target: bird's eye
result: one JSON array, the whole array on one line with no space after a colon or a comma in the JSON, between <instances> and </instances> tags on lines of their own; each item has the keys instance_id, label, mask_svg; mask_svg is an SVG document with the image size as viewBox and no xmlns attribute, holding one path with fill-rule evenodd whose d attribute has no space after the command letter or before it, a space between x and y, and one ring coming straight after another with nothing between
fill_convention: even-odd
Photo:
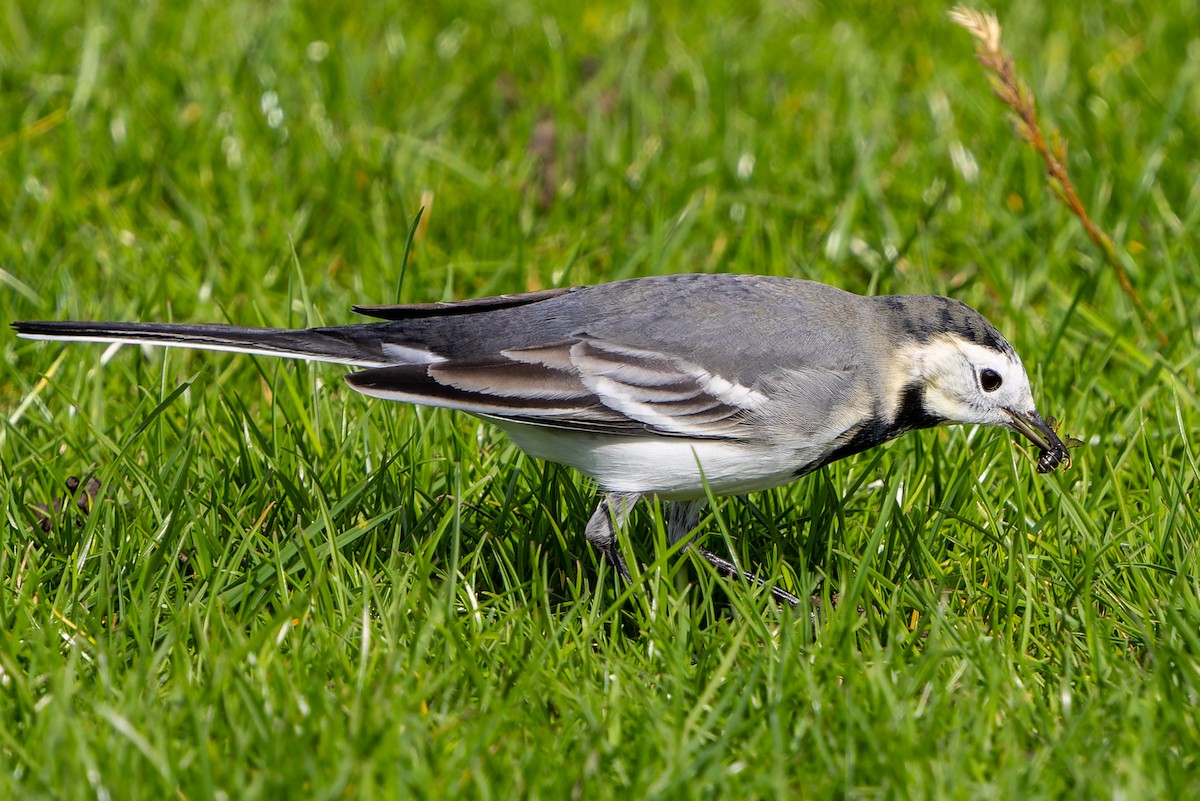
<instances>
[{"instance_id":1,"label":"bird's eye","mask_svg":"<svg viewBox=\"0 0 1200 801\"><path fill-rule=\"evenodd\" d=\"M991 369L982 369L979 374L980 385L985 392L994 392L1002 385L1002 379L999 373Z\"/></svg>"}]
</instances>

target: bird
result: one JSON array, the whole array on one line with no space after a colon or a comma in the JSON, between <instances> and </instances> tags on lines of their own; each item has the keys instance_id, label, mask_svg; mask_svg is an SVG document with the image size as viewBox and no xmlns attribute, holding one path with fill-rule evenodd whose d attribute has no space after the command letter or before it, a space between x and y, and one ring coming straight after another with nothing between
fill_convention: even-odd
<instances>
[{"instance_id":1,"label":"bird","mask_svg":"<svg viewBox=\"0 0 1200 801\"><path fill-rule=\"evenodd\" d=\"M372 397L457 410L491 421L532 457L572 467L598 484L599 501L584 528L585 540L627 585L633 580L618 546L618 535L639 499L664 501L669 542L695 548L720 574L762 584L754 574L691 541L708 497L743 494L777 487L913 431L949 424L996 426L1024 435L1038 450L1037 472L1051 472L1070 459L1066 447L1035 405L1028 375L1016 350L979 312L958 300L935 295L865 296L804 279L736 274L696 273L663 275L449 302L352 307L376 322L300 329L143 322L20 321L12 324L20 338L162 345L328 362L358 368L344 377L351 388ZM797 605L797 596L772 585L775 599Z\"/></svg>"}]
</instances>

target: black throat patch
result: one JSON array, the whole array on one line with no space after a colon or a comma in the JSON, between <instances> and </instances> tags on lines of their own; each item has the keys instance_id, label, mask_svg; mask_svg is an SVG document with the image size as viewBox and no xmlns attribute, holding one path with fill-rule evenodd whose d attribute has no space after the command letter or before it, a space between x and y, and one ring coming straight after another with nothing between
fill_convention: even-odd
<instances>
[{"instance_id":1,"label":"black throat patch","mask_svg":"<svg viewBox=\"0 0 1200 801\"><path fill-rule=\"evenodd\" d=\"M795 473L797 477L806 474L838 460L860 453L911 431L932 427L945 422L944 418L930 413L924 406L924 388L918 381L903 387L899 406L894 421L888 422L881 414L849 429L838 437L838 445L824 457L816 462L802 467Z\"/></svg>"}]
</instances>

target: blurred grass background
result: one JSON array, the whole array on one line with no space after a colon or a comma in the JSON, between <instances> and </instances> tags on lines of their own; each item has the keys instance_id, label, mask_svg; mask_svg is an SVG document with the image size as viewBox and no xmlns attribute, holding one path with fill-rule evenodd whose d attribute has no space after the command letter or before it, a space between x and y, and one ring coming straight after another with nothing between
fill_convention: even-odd
<instances>
[{"instance_id":1,"label":"blurred grass background","mask_svg":"<svg viewBox=\"0 0 1200 801\"><path fill-rule=\"evenodd\" d=\"M532 797L1093 798L1187 797L1200 791L1200 607L1197 577L1200 290L1195 234L1200 213L1200 15L1195 2L1009 2L995 8L1044 119L1063 131L1080 196L1125 253L1148 314L1140 318L1078 225L1045 189L1042 163L1014 137L964 34L936 2L561 4L543 2L78 4L0 3L0 318L168 319L292 325L350 322L350 304L429 301L672 272L735 271L812 278L860 292L948 293L981 309L1023 353L1041 409L1085 442L1068 473L1035 476L1030 455L999 433L958 429L915 434L785 488L721 504L707 520L708 540L815 602L797 614L668 553L657 514L638 513L629 537L644 578L642 601L596 583L597 566L581 535L594 493L576 474L524 458L491 428L468 417L370 401L345 389L336 369L221 355L27 343L0 332L0 629L0 796L18 798ZM93 482L82 512L65 487L70 477ZM411 222L424 206L408 264L402 258Z\"/></svg>"}]
</instances>

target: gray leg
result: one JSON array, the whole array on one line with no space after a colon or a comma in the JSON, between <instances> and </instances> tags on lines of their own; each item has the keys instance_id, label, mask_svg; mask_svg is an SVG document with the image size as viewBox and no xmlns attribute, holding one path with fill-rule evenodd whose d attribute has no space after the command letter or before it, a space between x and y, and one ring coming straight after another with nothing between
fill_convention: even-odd
<instances>
[{"instance_id":1,"label":"gray leg","mask_svg":"<svg viewBox=\"0 0 1200 801\"><path fill-rule=\"evenodd\" d=\"M618 574L627 585L632 583L631 575L623 558L620 553L617 541L617 529L623 528L630 511L639 498L637 494L605 493L585 528L585 537L598 554L616 570Z\"/></svg>"},{"instance_id":2,"label":"gray leg","mask_svg":"<svg viewBox=\"0 0 1200 801\"><path fill-rule=\"evenodd\" d=\"M666 509L668 517L667 530L670 545L674 545L689 535L698 525L701 512L707 503L706 499L689 501L667 502Z\"/></svg>"},{"instance_id":3,"label":"gray leg","mask_svg":"<svg viewBox=\"0 0 1200 801\"><path fill-rule=\"evenodd\" d=\"M675 544L690 534L698 525L700 513L706 503L703 499L698 501L668 503L668 534L671 544ZM751 584L760 584L765 583L754 575L739 568L733 563L699 546L689 544L684 547L693 547L721 574L727 577L741 577ZM777 587L771 587L771 594L779 601L795 606L801 602L799 598Z\"/></svg>"},{"instance_id":4,"label":"gray leg","mask_svg":"<svg viewBox=\"0 0 1200 801\"><path fill-rule=\"evenodd\" d=\"M733 563L703 548L696 547L697 552L707 560L719 573L728 577L739 576L751 584L761 584L766 583L753 574L742 570ZM800 605L800 599L792 594L780 588L771 586L771 594L777 600L795 606Z\"/></svg>"}]
</instances>

